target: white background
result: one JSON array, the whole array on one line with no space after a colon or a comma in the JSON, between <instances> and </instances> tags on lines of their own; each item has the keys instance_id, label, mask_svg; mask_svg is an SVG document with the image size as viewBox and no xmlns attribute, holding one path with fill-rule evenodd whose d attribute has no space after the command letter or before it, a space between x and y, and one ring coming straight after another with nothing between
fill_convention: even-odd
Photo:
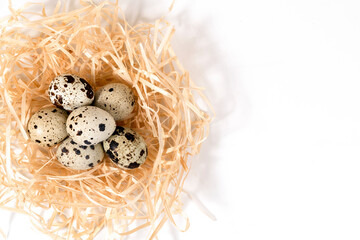
<instances>
[{"instance_id":1,"label":"white background","mask_svg":"<svg viewBox=\"0 0 360 240\"><path fill-rule=\"evenodd\" d=\"M332 239L360 239L360 40L360 2L347 0L237 0L177 0L171 13L167 13L171 0L127 0L121 1L131 22L141 19L150 21L162 15L172 22L177 30L173 42L175 50L196 83L206 88L206 93L218 114L211 127L211 133L199 156L193 160L193 167L185 188L203 203L208 210L217 217L217 221L213 221L203 213L197 205L184 196L185 210L191 221L191 228L185 233L179 233L168 224L160 234L160 239L225 239L258 240L271 239L282 240L305 239L309 240ZM20 216L1 213L0 218L4 223L0 226L7 229L10 218L9 239L24 239L24 236L40 240L48 238L33 230L27 219ZM14 0L15 5L20 6L22 1ZM2 6L2 14L7 10Z\"/></svg>"}]
</instances>

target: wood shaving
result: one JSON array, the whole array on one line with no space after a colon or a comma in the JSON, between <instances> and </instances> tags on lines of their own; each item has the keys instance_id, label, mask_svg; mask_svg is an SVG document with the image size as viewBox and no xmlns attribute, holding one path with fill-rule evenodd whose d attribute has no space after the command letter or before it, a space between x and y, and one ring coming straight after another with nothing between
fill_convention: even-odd
<instances>
[{"instance_id":1,"label":"wood shaving","mask_svg":"<svg viewBox=\"0 0 360 240\"><path fill-rule=\"evenodd\" d=\"M173 216L180 214L185 218L185 226L179 230L184 231L189 227L189 221L182 210L181 194L184 182L189 170L189 157L198 154L202 143L208 134L211 115L198 107L195 99L202 98L211 107L201 91L193 82L177 58L171 46L171 39L174 34L174 28L165 19L160 19L153 23L146 23L130 26L122 15L117 3L103 2L97 5L80 1L83 7L69 12L61 12L59 3L52 15L47 15L45 5L40 12L31 12L28 8L31 4L19 10L11 9L12 13L10 17L1 23L0 44L0 208L29 215L35 227L55 239L93 239L103 228L108 231L109 239L117 239L143 229L147 231L149 240L155 238L163 225L168 221L177 226ZM75 74L87 79L95 89L111 82L122 82L132 87L137 99L137 106L131 119L118 123L131 128L143 136L148 146L149 154L145 163L139 169L128 171L118 168L106 157L104 162L89 171L78 171L65 168L55 158L56 147L44 148L30 142L27 132L26 125L31 115L40 108L51 106L47 91L50 81L56 76L64 73Z\"/></svg>"}]
</instances>

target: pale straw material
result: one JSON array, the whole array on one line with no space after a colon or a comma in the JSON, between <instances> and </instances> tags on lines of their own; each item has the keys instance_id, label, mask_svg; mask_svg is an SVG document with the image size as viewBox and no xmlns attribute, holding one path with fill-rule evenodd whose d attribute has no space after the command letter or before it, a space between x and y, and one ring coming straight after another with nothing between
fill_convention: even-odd
<instances>
[{"instance_id":1,"label":"pale straw material","mask_svg":"<svg viewBox=\"0 0 360 240\"><path fill-rule=\"evenodd\" d=\"M82 1L82 8L69 12L61 12L60 3L53 13L48 16L43 5L43 11L32 13L27 10L27 6L19 10L12 9L11 17L2 22L0 40L0 208L29 215L35 227L56 239L93 239L104 227L116 240L146 227L149 239L154 239L166 221L170 221L177 226L173 216L179 214L185 217L185 225L178 229L184 232L189 226L189 222L182 210L181 194L183 185L189 169L188 157L197 154L208 133L211 116L199 108L194 99L202 99L211 108L201 90L191 80L177 58L170 44L174 31L170 24L160 18L157 22L130 26L122 15L117 3L103 2L96 6ZM77 171L64 168L56 159L55 154L56 148L43 148L31 142L27 134L26 124L31 114L41 108L51 105L47 93L50 81L57 75L63 73L76 74L87 79L94 88L98 88L110 82L122 82L132 87L137 97L137 106L131 119L117 123L132 128L143 136L148 146L149 155L144 165L135 170L126 171L118 168L106 157L103 163L88 171ZM38 19L32 20L31 16L36 15Z\"/></svg>"}]
</instances>

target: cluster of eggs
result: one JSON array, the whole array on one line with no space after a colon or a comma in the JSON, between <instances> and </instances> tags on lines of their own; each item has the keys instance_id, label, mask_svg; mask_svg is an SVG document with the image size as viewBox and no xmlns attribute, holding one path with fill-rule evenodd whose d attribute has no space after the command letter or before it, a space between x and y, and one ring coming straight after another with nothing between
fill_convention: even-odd
<instances>
[{"instance_id":1,"label":"cluster of eggs","mask_svg":"<svg viewBox=\"0 0 360 240\"><path fill-rule=\"evenodd\" d=\"M116 126L116 121L120 121L128 118L131 114L134 108L135 102L135 97L131 89L126 85L119 83L111 83L101 88L94 94L93 88L86 80L75 75L66 74L55 77L50 84L49 89L49 95L51 102L56 106L41 109L32 115L28 123L28 132L31 140L42 146L52 147L57 144L61 143L58 147L56 154L58 161L66 167L78 170L84 170L89 169L101 163L105 152L116 165L124 169L133 169L138 167L145 162L148 153L144 139L136 132L132 129L120 126Z\"/></svg>"}]
</instances>

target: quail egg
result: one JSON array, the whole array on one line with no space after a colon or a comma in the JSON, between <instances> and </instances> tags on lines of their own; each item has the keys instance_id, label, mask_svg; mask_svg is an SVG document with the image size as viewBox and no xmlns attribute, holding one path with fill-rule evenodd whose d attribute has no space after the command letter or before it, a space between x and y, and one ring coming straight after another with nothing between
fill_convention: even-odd
<instances>
[{"instance_id":1,"label":"quail egg","mask_svg":"<svg viewBox=\"0 0 360 240\"><path fill-rule=\"evenodd\" d=\"M94 105L103 109L107 111L114 117L115 121L128 119L135 106L135 97L133 92L130 87L120 83L110 83L99 89L95 94L95 98Z\"/></svg>"},{"instance_id":2,"label":"quail egg","mask_svg":"<svg viewBox=\"0 0 360 240\"><path fill-rule=\"evenodd\" d=\"M148 152L144 139L137 133L129 128L118 126L112 136L103 142L104 150L109 157L115 164L124 169L133 169L138 167L145 162Z\"/></svg>"},{"instance_id":3,"label":"quail egg","mask_svg":"<svg viewBox=\"0 0 360 240\"><path fill-rule=\"evenodd\" d=\"M80 145L75 142L70 138L68 138L60 144L56 152L56 156L59 162L65 166L77 170L84 170L92 168L100 163L104 157L104 153L103 148L101 144L92 145L88 146L84 145Z\"/></svg>"},{"instance_id":4,"label":"quail egg","mask_svg":"<svg viewBox=\"0 0 360 240\"><path fill-rule=\"evenodd\" d=\"M63 140L68 136L66 129L66 122L68 115L67 111L54 107L49 107L40 110L33 114L30 119L27 126L27 130L31 140L37 143L42 146L50 147L61 142Z\"/></svg>"},{"instance_id":5,"label":"quail egg","mask_svg":"<svg viewBox=\"0 0 360 240\"><path fill-rule=\"evenodd\" d=\"M92 88L90 84L86 80L75 75L68 74L64 74L56 77L53 79L49 86L49 95L50 99L53 104L66 110L71 111L77 108L82 106L91 105L94 99L94 93Z\"/></svg>"},{"instance_id":6,"label":"quail egg","mask_svg":"<svg viewBox=\"0 0 360 240\"><path fill-rule=\"evenodd\" d=\"M112 135L116 127L115 121L111 115L107 112L97 107L93 106L83 106L85 107L80 107L71 112L68 118L66 123L66 127L67 131L72 139L78 144L93 145L105 140Z\"/></svg>"}]
</instances>

